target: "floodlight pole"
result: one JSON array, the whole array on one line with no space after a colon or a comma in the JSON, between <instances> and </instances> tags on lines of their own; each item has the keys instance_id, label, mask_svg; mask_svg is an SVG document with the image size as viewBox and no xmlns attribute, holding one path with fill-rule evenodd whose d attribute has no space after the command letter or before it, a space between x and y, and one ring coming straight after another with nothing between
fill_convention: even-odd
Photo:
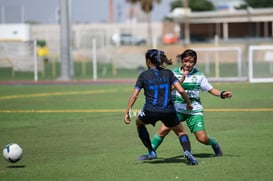
<instances>
[{"instance_id":1,"label":"floodlight pole","mask_svg":"<svg viewBox=\"0 0 273 181\"><path fill-rule=\"evenodd\" d=\"M70 80L73 75L73 73L70 49L70 29L71 31L70 22L70 0L59 0L60 4L60 46L61 70L61 75L60 79L63 80Z\"/></svg>"},{"instance_id":2,"label":"floodlight pole","mask_svg":"<svg viewBox=\"0 0 273 181\"><path fill-rule=\"evenodd\" d=\"M184 41L186 46L190 44L190 34L189 19L188 17L189 13L188 4L188 0L183 0L184 14L184 36L185 40Z\"/></svg>"},{"instance_id":3,"label":"floodlight pole","mask_svg":"<svg viewBox=\"0 0 273 181\"><path fill-rule=\"evenodd\" d=\"M38 65L37 50L37 40L34 40L33 44L34 48L34 56L33 54L34 58L34 81L37 82L38 80Z\"/></svg>"},{"instance_id":4,"label":"floodlight pole","mask_svg":"<svg viewBox=\"0 0 273 181\"><path fill-rule=\"evenodd\" d=\"M5 24L5 6L3 6L5 5L1 6L1 14L2 22L0 23Z\"/></svg>"},{"instance_id":5,"label":"floodlight pole","mask_svg":"<svg viewBox=\"0 0 273 181\"><path fill-rule=\"evenodd\" d=\"M113 23L114 21L114 5L113 0L110 0L108 1L109 5L109 23Z\"/></svg>"},{"instance_id":6,"label":"floodlight pole","mask_svg":"<svg viewBox=\"0 0 273 181\"><path fill-rule=\"evenodd\" d=\"M97 64L96 49L96 40L97 39L93 38L92 43L92 48L93 52L92 50L93 58L93 80L97 80Z\"/></svg>"}]
</instances>

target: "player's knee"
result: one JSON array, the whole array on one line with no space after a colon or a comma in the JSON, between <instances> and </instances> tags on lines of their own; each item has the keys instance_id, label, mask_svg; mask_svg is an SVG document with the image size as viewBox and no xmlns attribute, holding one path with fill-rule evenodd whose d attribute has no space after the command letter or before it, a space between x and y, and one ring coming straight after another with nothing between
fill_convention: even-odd
<instances>
[{"instance_id":1,"label":"player's knee","mask_svg":"<svg viewBox=\"0 0 273 181\"><path fill-rule=\"evenodd\" d=\"M204 144L208 144L209 140L210 139L206 136L208 135L197 135L196 138L200 143Z\"/></svg>"},{"instance_id":2,"label":"player's knee","mask_svg":"<svg viewBox=\"0 0 273 181\"><path fill-rule=\"evenodd\" d=\"M170 129L168 128L164 129L162 129L158 130L158 135L161 137L165 137L170 131Z\"/></svg>"}]
</instances>

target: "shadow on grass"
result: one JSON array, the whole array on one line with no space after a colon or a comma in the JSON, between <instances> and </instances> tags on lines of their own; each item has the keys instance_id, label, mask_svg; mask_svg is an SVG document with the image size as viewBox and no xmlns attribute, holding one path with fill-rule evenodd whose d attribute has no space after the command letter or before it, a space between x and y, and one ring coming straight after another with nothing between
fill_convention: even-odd
<instances>
[{"instance_id":1,"label":"shadow on grass","mask_svg":"<svg viewBox=\"0 0 273 181\"><path fill-rule=\"evenodd\" d=\"M27 166L25 165L10 165L6 167L8 168L15 169L24 168Z\"/></svg>"},{"instance_id":2,"label":"shadow on grass","mask_svg":"<svg viewBox=\"0 0 273 181\"><path fill-rule=\"evenodd\" d=\"M203 153L199 153L197 154L193 154L194 157L199 158L211 158L216 156L213 154Z\"/></svg>"},{"instance_id":3,"label":"shadow on grass","mask_svg":"<svg viewBox=\"0 0 273 181\"><path fill-rule=\"evenodd\" d=\"M178 155L180 156L176 156L168 158L162 158L158 157L157 159L144 161L142 163L158 164L162 164L177 163L185 163L183 164L189 165L189 162L185 159L183 155Z\"/></svg>"},{"instance_id":4,"label":"shadow on grass","mask_svg":"<svg viewBox=\"0 0 273 181\"><path fill-rule=\"evenodd\" d=\"M182 163L189 164L187 160L185 159L183 155L178 155L180 156L176 156L168 158L162 158L158 157L157 159L151 160L143 161L143 163L158 164L173 163ZM213 154L203 153L199 153L198 154L194 154L192 155L196 158L218 158ZM235 157L239 157L239 155L225 155L223 156Z\"/></svg>"},{"instance_id":5,"label":"shadow on grass","mask_svg":"<svg viewBox=\"0 0 273 181\"><path fill-rule=\"evenodd\" d=\"M222 156L218 156L218 157L213 154L203 153L197 153L199 154L194 154L192 155L196 158L221 158ZM240 155L235 155L227 154L223 154L223 158L224 157L240 157Z\"/></svg>"},{"instance_id":6,"label":"shadow on grass","mask_svg":"<svg viewBox=\"0 0 273 181\"><path fill-rule=\"evenodd\" d=\"M164 163L182 163L180 162L187 164L187 160L181 155L179 156L178 156L167 158L160 158L160 157L154 160L146 161L145 162L153 164Z\"/></svg>"}]
</instances>

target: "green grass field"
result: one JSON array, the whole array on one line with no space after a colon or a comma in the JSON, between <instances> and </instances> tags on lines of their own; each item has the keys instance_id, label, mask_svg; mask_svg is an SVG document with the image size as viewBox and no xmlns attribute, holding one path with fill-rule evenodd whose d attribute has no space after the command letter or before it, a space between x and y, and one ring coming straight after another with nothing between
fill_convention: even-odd
<instances>
[{"instance_id":1,"label":"green grass field","mask_svg":"<svg viewBox=\"0 0 273 181\"><path fill-rule=\"evenodd\" d=\"M116 72L115 74L113 69L112 64L98 64L97 67L97 74L98 79L129 78L135 78L138 74L138 73L137 69L116 69L117 74ZM4 68L0 67L0 81L4 81L9 80L11 81L16 80L14 81L23 80L34 80L34 73L32 72L25 72L15 71L13 76L13 73L12 68ZM93 65L89 62L85 64L81 62L74 62L74 74L73 79L76 80L88 80L93 79ZM49 63L45 63L45 70L44 74L41 72L38 73L38 80L54 80L58 79L61 75L60 70L60 63L56 63L48 62Z\"/></svg>"},{"instance_id":2,"label":"green grass field","mask_svg":"<svg viewBox=\"0 0 273 181\"><path fill-rule=\"evenodd\" d=\"M197 142L187 128L192 145L192 152L199 162L199 166L190 166L185 163L180 146L175 134L171 133L165 140L157 152L159 158L155 160L142 162L135 159L146 151L139 139L133 122L129 125L125 125L123 121L123 111L133 88L133 84L51 85L1 85L0 90L0 147L13 142L20 144L24 150L23 159L14 164L9 163L2 158L0 162L0 180L11 181L17 180L24 181L74 180L89 181L140 181L189 180L193 181L202 180L224 180L267 181L272 180L273 158L272 130L273 126L273 83L254 84L244 83L213 83L216 88L233 91L233 98L229 100L222 100L207 94L202 94L203 104L205 108L205 121L207 130L210 135L216 138L221 145L224 153L223 157L213 157L212 149ZM135 105L134 109L140 109L143 103L143 96L141 96ZM152 137L161 123L157 123L156 127L148 126Z\"/></svg>"},{"instance_id":3,"label":"green grass field","mask_svg":"<svg viewBox=\"0 0 273 181\"><path fill-rule=\"evenodd\" d=\"M98 79L116 79L133 78L137 77L139 72L136 67L135 69L117 68L114 71L112 64L98 64L97 69L97 75ZM25 80L34 80L34 72L25 72L15 71L13 76L12 68L0 68L0 81L4 81L8 80L12 81ZM93 79L93 65L89 62L85 64L82 62L74 62L74 75L73 80L88 80ZM49 62L45 64L45 70L44 74L41 72L38 73L38 80L55 80L59 78L61 73L60 72L60 63L55 63ZM222 64L220 67L221 72L220 73L220 77L232 77L237 74L237 64L233 63L228 64ZM215 77L215 67L212 63L209 67L210 71L205 73L207 77ZM201 71L206 71L205 64L199 64L198 67ZM166 67L170 69L181 65L176 62L174 65ZM264 72L264 74L269 74L262 70L258 72ZM245 71L243 74L245 75Z\"/></svg>"}]
</instances>

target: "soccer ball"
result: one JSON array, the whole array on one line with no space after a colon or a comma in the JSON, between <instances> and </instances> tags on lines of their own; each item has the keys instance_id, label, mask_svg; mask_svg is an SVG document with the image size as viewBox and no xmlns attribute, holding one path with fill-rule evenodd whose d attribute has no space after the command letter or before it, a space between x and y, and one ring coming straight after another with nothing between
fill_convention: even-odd
<instances>
[{"instance_id":1,"label":"soccer ball","mask_svg":"<svg viewBox=\"0 0 273 181\"><path fill-rule=\"evenodd\" d=\"M11 144L8 144L4 147L3 152L3 157L8 161L12 163L18 162L22 157L23 153L23 150L18 144L14 143L9 143Z\"/></svg>"}]
</instances>

